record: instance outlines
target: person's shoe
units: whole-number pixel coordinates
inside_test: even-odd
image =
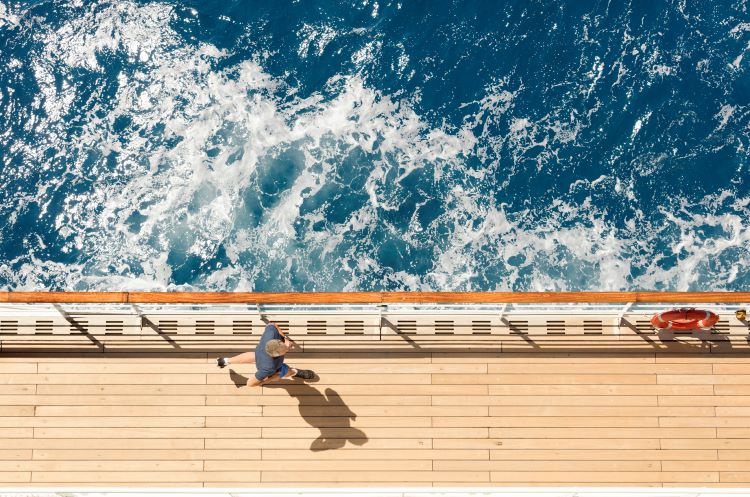
[[[223,368],[228,365],[225,359],[220,357],[221,358],[217,358],[217,365],[219,368]]]
[[[297,372],[293,377],[297,378],[301,378],[307,380],[311,380],[315,378],[315,373],[311,370],[303,370],[301,369],[297,371]]]

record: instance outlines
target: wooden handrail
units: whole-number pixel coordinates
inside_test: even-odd
[[[750,292],[281,292],[134,292],[0,292],[0,302],[5,303],[185,303],[208,304],[230,303],[247,304],[328,304],[433,303],[622,303],[635,302],[672,303],[682,302],[691,303],[735,303],[750,302]]]

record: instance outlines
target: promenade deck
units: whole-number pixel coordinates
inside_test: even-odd
[[[289,356],[288,363],[318,371],[321,381],[305,384],[297,380],[259,388],[243,386],[253,367],[217,370],[212,353],[135,354],[129,353],[59,354],[7,353],[0,356],[0,486],[277,486],[533,486],[750,486],[750,357],[743,354],[602,354],[413,352],[387,353],[349,351],[345,353],[306,353]]]
[[[530,317],[523,326],[516,315],[489,322],[475,314],[463,335],[454,315],[449,334],[446,315],[430,316],[432,327],[404,319],[380,328],[380,336],[367,335],[367,318],[334,336],[320,335],[321,319],[304,316],[307,332],[296,335],[304,350],[287,356],[288,364],[317,371],[320,381],[305,383],[296,379],[253,389],[244,384],[254,372],[253,365],[217,369],[215,357],[250,348],[257,340],[257,328],[230,327],[227,335],[209,334],[205,313],[182,330],[142,315],[136,331],[128,332],[128,320],[100,325],[65,315],[65,326],[37,316],[31,330],[23,331],[23,319],[2,318],[4,330],[0,340],[0,487],[162,486],[179,487],[500,487],[505,486],[750,487],[750,358],[746,324],[722,313],[723,329],[668,336],[637,326],[637,316],[624,315],[615,322],[616,332],[607,333],[607,316],[597,318],[599,325],[559,324],[574,321],[569,314],[543,316],[536,334]],[[216,315],[211,330],[218,331],[222,317]]]

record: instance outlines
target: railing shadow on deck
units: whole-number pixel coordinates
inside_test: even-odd
[[[93,335],[83,326],[70,316],[68,312],[63,309],[58,303],[53,304],[53,306],[63,317],[70,325],[71,329],[74,329],[83,336],[90,340],[95,347],[102,350],[104,349],[104,345]]]
[[[710,352],[714,349],[721,349],[721,351],[727,351],[732,348],[732,343],[729,338],[721,334],[714,333],[710,330],[696,330],[691,332],[676,334],[674,331],[665,329],[659,330],[654,334],[649,334],[643,333],[638,329],[637,325],[622,317],[620,321],[620,326],[628,329],[647,343],[655,348],[661,347],[665,344],[673,344],[672,348],[680,347],[685,348],[690,348],[697,352],[703,351]],[[690,342],[684,341],[687,339],[695,339],[698,341]]]
[[[344,339],[334,342],[297,339],[304,351],[290,354],[299,358],[309,354],[328,354],[332,357],[386,357],[395,355],[427,355],[435,353],[447,353],[470,357],[478,353],[507,354],[519,353],[552,354],[562,353],[587,355],[598,354],[685,353],[712,353],[749,352],[750,337],[727,337],[707,331],[676,335],[668,331],[650,335],[642,334],[629,336],[626,342],[612,336],[586,337],[557,337],[526,335],[478,340],[472,337],[457,337],[449,342],[444,340],[433,341],[428,337],[412,337],[405,343],[398,337],[389,342],[382,341],[358,342],[355,347]],[[159,357],[214,358],[230,353],[246,352],[254,347],[254,342],[241,343],[214,341],[197,343],[186,341],[182,344],[178,337],[171,337],[170,343],[163,342],[159,344],[136,342],[111,346],[105,341],[101,346],[95,343],[70,345],[31,343],[24,345],[13,343],[6,346],[0,342],[0,356],[33,357],[77,356],[84,357],[102,356]],[[416,342],[419,346],[412,346],[410,342]]]

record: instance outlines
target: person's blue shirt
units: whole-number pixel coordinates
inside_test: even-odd
[[[284,337],[280,334],[274,325],[267,325],[255,350],[255,355],[257,371],[255,376],[258,380],[262,380],[276,373],[282,366],[284,362],[284,356],[280,356],[275,358],[270,356],[265,350],[266,345],[269,341],[274,339],[283,341]]]

